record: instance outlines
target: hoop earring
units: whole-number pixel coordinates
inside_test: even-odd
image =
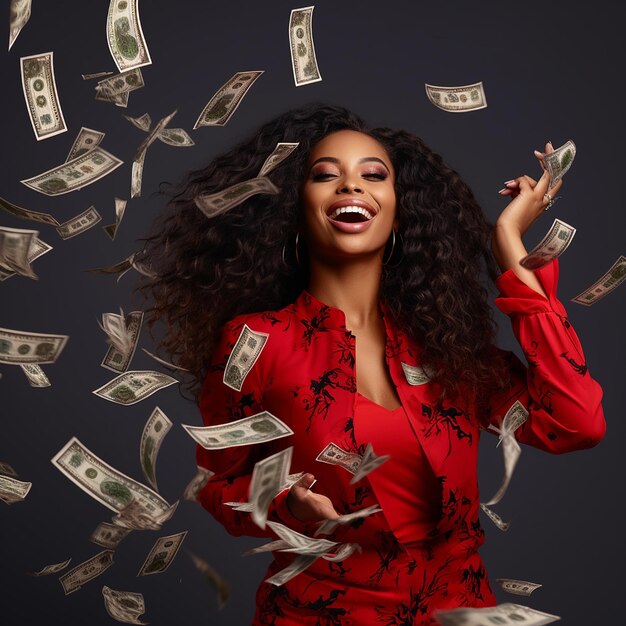
[[[295,253],[297,265],[299,266],[300,264],[298,252],[299,232],[296,233],[295,244]],[[285,253],[286,243],[284,243],[283,246],[282,251],[282,255],[281,253],[283,263],[287,264],[287,262],[285,258]]]
[[[383,265],[387,265],[389,261],[393,255],[394,250],[396,241],[396,234],[395,230],[392,230],[392,245],[390,253],[386,261],[383,258]]]

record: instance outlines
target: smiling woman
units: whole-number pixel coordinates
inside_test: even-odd
[[[143,261],[149,263],[153,274],[143,279],[150,323],[166,322],[162,347],[171,359],[190,372],[189,388],[197,393],[204,424],[227,433],[231,422],[244,436],[247,423],[254,435],[229,447],[197,446],[197,463],[214,472],[196,498],[232,534],[275,538],[295,547],[296,556],[275,546],[274,559],[258,591],[254,624],[432,624],[434,610],[496,604],[478,548],[485,538],[478,518],[477,447],[482,428],[501,427],[505,416],[516,414],[515,440],[556,454],[594,446],[605,434],[600,387],[584,367],[582,348],[556,295],[557,260],[532,274],[518,264],[526,252],[520,237],[544,210],[548,177],[512,179],[503,194],[512,197],[493,230],[464,181],[417,137],[401,130],[369,129],[361,119],[343,108],[318,104],[288,112],[261,127],[253,137],[189,176],[172,194],[169,205],[146,242]],[[255,177],[278,142],[300,142],[297,150],[268,174],[279,194],[253,196],[217,216],[206,218],[193,200]],[[501,294],[495,304],[512,317],[513,329],[530,364],[528,369],[512,353],[497,349],[486,283],[495,280]],[[253,428],[261,419],[272,427],[263,435]]]

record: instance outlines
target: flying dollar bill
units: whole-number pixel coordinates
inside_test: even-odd
[[[132,117],[125,115],[124,116],[128,121],[132,123],[135,127],[145,132],[148,132],[152,123],[151,117],[147,112],[141,116],[137,117]]]
[[[110,0],[106,28],[107,40],[110,52],[120,72],[148,65],[152,63],[141,25],[138,9],[138,0],[126,0],[122,2],[118,0]]]
[[[159,538],[155,543],[136,576],[142,576],[164,572],[171,564],[177,554],[188,531],[184,531],[179,533]]]
[[[292,66],[295,85],[300,86],[321,81],[322,79],[317,62],[312,33],[312,17],[314,6],[310,6],[291,10],[289,28],[289,37]]]
[[[71,238],[88,230],[100,222],[103,219],[94,206],[92,206],[87,209],[78,215],[57,227],[56,230],[60,237],[64,240]]]
[[[305,570],[316,561],[319,557],[316,555],[300,554],[287,566],[272,576],[265,580],[265,582],[276,586],[280,586],[287,582]]]
[[[110,346],[102,361],[101,366],[110,370],[121,373],[127,370],[134,356],[143,321],[144,313],[140,311],[134,311],[125,316],[122,310],[120,314],[108,313],[103,314],[101,327],[107,335]]]
[[[275,534],[289,545],[289,548],[284,548],[280,551],[299,553],[297,554],[321,555],[327,553],[339,543],[324,539],[315,539],[302,534],[282,524],[276,522],[268,521],[267,524]]]
[[[375,454],[371,443],[368,443],[367,445],[360,465],[352,479],[350,480],[350,484],[354,484],[360,480],[372,471],[381,465],[389,459],[391,455],[384,455],[378,456]]]
[[[257,176],[259,178],[265,176],[273,170],[292,154],[292,153],[299,145],[299,143],[295,143],[279,142],[271,154],[267,157],[260,170]]]
[[[11,0],[10,9],[9,47],[9,52],[21,31],[28,21],[31,15],[31,0]]]
[[[182,426],[193,439],[204,448],[208,450],[221,449],[236,446],[255,444],[274,440],[294,434],[290,427],[277,417],[266,411],[263,411],[257,414],[215,426],[203,427],[182,424]]]
[[[30,573],[31,576],[38,577],[42,576],[49,575],[60,572],[68,566],[72,559],[70,558],[66,560],[66,561],[50,565],[45,566],[44,568],[37,572]]]
[[[315,536],[332,533],[338,525],[346,525],[357,519],[361,519],[383,510],[377,505],[372,505],[370,506],[353,512],[348,514],[341,515],[335,519],[328,519],[323,521],[314,534]]]
[[[530,270],[535,270],[543,267],[562,254],[570,244],[573,239],[576,232],[575,228],[558,219],[555,219],[549,231],[540,242],[525,257],[520,260],[520,265]]]
[[[36,364],[18,364],[26,376],[31,387],[41,388],[50,387],[51,384],[48,378],[40,366]]]
[[[54,363],[57,359],[65,346],[69,337],[65,335],[59,335],[45,334],[0,328],[0,363],[11,364],[23,364],[28,363],[45,364]]]
[[[18,477],[17,473],[11,465],[5,462],[0,461],[0,474],[14,477]]]
[[[544,165],[550,177],[549,190],[556,185],[570,168],[573,163],[576,153],[576,147],[573,141],[570,140],[552,152],[544,154]]]
[[[249,501],[252,505],[251,515],[254,522],[261,528],[265,528],[269,506],[276,495],[282,490],[282,486],[288,477],[293,451],[293,445],[259,461],[254,466],[249,491]]]
[[[237,391],[241,391],[243,383],[249,372],[259,357],[268,339],[270,334],[253,330],[245,324],[230,354],[224,370],[223,381],[225,385]]]
[[[279,193],[280,189],[275,186],[268,178],[254,178],[231,186],[227,188],[211,194],[202,194],[195,197],[194,202],[199,209],[209,218],[224,212],[242,203],[246,200],[254,195],[260,194],[275,195]]]
[[[318,455],[315,460],[321,462],[335,465],[339,465],[354,475],[357,471],[362,461],[362,456],[356,453],[350,453],[340,448],[337,444],[330,442]]]
[[[113,564],[113,551],[109,550],[104,550],[62,575],[59,580],[64,590],[65,596],[80,589],[82,585],[102,574]]]
[[[156,461],[163,439],[172,427],[172,423],[159,407],[155,407],[147,421],[141,436],[140,445],[140,461],[144,475],[153,488],[158,491],[156,480]]]
[[[210,565],[206,561],[188,550],[187,552],[199,573],[203,575],[209,584],[216,590],[217,594],[218,610],[223,609],[229,599],[231,592],[231,585]]]
[[[482,109],[487,107],[487,103],[485,93],[482,82],[472,84],[463,86],[452,86],[450,87],[425,84],[426,93],[430,102],[439,108],[448,112],[467,112]]]
[[[176,365],[161,358],[144,348],[141,350],[154,360],[159,363],[165,367],[169,369],[183,371],[190,371],[186,369]]]
[[[500,530],[504,532],[508,531],[510,525],[508,522],[504,522],[500,516],[483,503],[480,503],[480,507],[487,516],[496,526]]]
[[[33,483],[19,480],[5,475],[0,475],[0,499],[7,503],[10,503],[24,500],[30,491]]]
[[[541,584],[533,583],[532,582],[503,578],[499,578],[494,582],[498,583],[503,590],[516,595],[529,596],[533,591],[542,586]]]
[[[36,237],[34,237],[30,242],[26,260],[29,265],[28,270],[32,271],[31,265],[33,261],[53,249],[50,245]],[[8,268],[0,262],[0,281],[3,281],[10,277],[18,274],[18,272]]]
[[[37,278],[31,266],[29,259],[29,252],[33,242],[38,236],[38,231],[29,229],[19,229],[4,227],[0,227],[0,269],[5,271],[14,272],[33,279]]]
[[[128,406],[141,401],[158,391],[171,385],[178,383],[179,381],[163,373],[149,370],[145,371],[138,370],[136,371],[128,371],[115,378],[92,392],[102,398],[121,405]]]
[[[434,610],[433,616],[441,626],[481,626],[485,624],[497,624],[501,626],[516,626],[523,622],[525,626],[543,626],[562,619],[558,616],[549,614],[521,605],[510,603],[505,603],[496,606],[480,608],[470,608],[464,607],[447,610]]]
[[[99,145],[105,136],[105,133],[84,127],[81,128],[69,152],[65,162],[67,162],[86,153]]]
[[[82,74],[81,76],[83,80],[91,80],[93,79],[100,78],[112,75],[115,72],[109,71],[103,71],[101,72],[90,73]]]
[[[401,362],[401,365],[407,381],[410,385],[417,386],[429,382],[433,374],[427,366],[413,366],[407,363]]]
[[[176,147],[190,147],[196,144],[195,143],[184,129],[180,128],[176,128],[174,129],[165,129],[158,133],[157,138],[165,144]]]
[[[114,590],[105,585],[102,590],[105,607],[109,616],[120,622],[132,624],[144,625],[148,622],[142,622],[139,618],[145,611],[145,604],[143,596],[141,593]]]
[[[56,226],[60,226],[58,220],[51,215],[46,213],[25,209],[11,203],[7,200],[0,197],[0,209],[17,217],[23,219]]]
[[[200,466],[197,466],[197,472],[185,489],[183,496],[186,500],[197,502],[197,495],[206,485],[208,481],[215,473],[210,470]]]
[[[90,539],[92,542],[109,549],[114,550],[119,544],[132,530],[128,528],[121,527],[116,525],[105,522],[101,522],[91,534]]]
[[[138,507],[148,515],[157,517],[170,511],[170,504],[156,492],[129,477],[107,464],[94,454],[74,436],[67,443],[51,460],[52,464],[85,492],[102,504],[114,511],[119,512],[132,503]]]
[[[626,257],[621,255],[609,270],[591,286],[570,300],[586,306],[590,306],[609,294],[626,280]]]
[[[253,84],[265,71],[254,71],[238,72],[219,88],[202,110],[193,128],[194,130],[202,126],[222,126],[226,124],[232,116]]]
[[[20,58],[21,74],[23,91],[32,127],[38,141],[68,131],[61,108],[54,75],[53,52],[49,52]]]
[[[113,524],[131,530],[160,530],[163,524],[173,516],[177,508],[179,501],[170,506],[162,513],[147,512],[140,502],[133,500],[116,514],[112,518]]]
[[[130,93],[145,86],[143,75],[140,69],[136,68],[122,73],[113,75],[98,82],[95,87],[96,94],[95,99],[101,101],[112,102],[118,106],[126,107],[127,106]]]
[[[49,196],[56,196],[80,189],[101,179],[123,164],[122,161],[98,146],[88,152],[43,173],[20,182],[34,190]]]

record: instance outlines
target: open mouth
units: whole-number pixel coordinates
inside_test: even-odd
[[[342,206],[328,213],[329,219],[339,222],[348,223],[366,222],[371,220],[375,214],[366,208],[361,206]]]

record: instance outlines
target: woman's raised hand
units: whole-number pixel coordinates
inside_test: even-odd
[[[563,184],[562,178],[551,190],[547,190],[551,178],[544,165],[544,156],[554,151],[552,144],[547,142],[544,153],[535,150],[535,155],[539,161],[543,171],[541,178],[537,181],[526,175],[507,181],[504,188],[499,191],[500,195],[513,198],[499,216],[497,222],[497,226],[523,235],[528,229],[542,214],[549,202],[548,194],[553,200]]]
[[[312,521],[312,522],[338,518],[339,514],[335,510],[331,500],[325,496],[311,491],[310,488],[316,479],[312,474],[306,473],[300,480],[293,484],[287,497],[287,506],[293,516],[304,522]]]

